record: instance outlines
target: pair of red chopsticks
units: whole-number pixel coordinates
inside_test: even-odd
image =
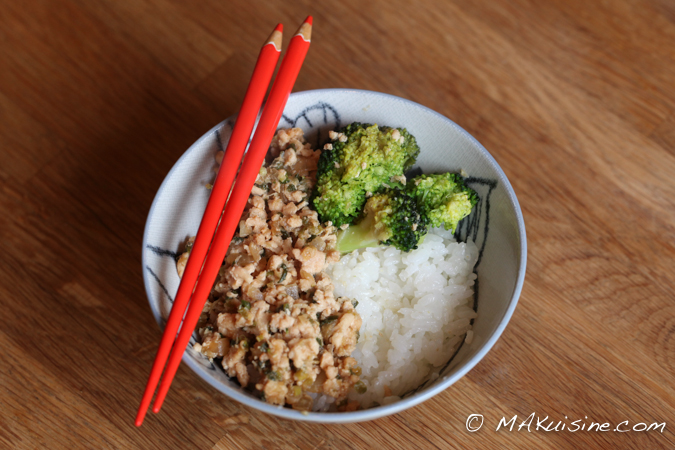
[[[159,411],[214,283],[278,124],[310,44],[313,17],[309,15],[291,40],[271,89],[253,137],[238,174],[239,166],[280,54],[283,26],[279,23],[261,50],[239,114],[237,118],[209,199],[174,301],[135,421],[135,426],[141,426],[168,356],[168,363],[153,406],[155,414]]]

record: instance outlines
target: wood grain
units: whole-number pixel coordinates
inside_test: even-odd
[[[3,3],[0,13],[0,299],[0,448],[344,449],[349,448],[570,448],[675,448],[675,274],[675,7],[668,0],[502,0],[293,2],[204,1],[198,4],[169,0],[38,0]],[[463,379],[436,397],[403,413],[366,423],[335,425],[295,423],[262,415],[219,394],[185,367],[180,368],[162,414],[149,416],[139,430],[132,423],[160,336],[144,296],[140,256],[143,227],[152,200],[166,172],[197,137],[239,108],[260,43],[278,21],[293,29],[310,13],[314,16],[313,42],[295,90],[341,87],[375,90],[398,95],[435,109],[463,126],[493,154],[513,184],[525,216],[529,250],[526,283],[513,319],[492,351]],[[666,423],[665,431],[552,431],[516,429],[532,413],[547,421],[618,423]],[[473,412],[485,415],[485,426],[470,434],[464,423]],[[519,417],[514,431],[495,430],[501,418]]]

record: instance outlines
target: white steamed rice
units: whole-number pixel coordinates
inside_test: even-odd
[[[357,309],[363,320],[358,343],[353,354],[362,370],[361,379],[368,389],[364,394],[350,393],[350,400],[358,400],[363,408],[392,403],[427,380],[436,378],[440,369],[448,362],[464,338],[468,340],[472,337],[470,321],[477,316],[473,308],[473,287],[476,277],[473,271],[479,252],[473,242],[456,242],[451,232],[441,229],[432,229],[417,250],[405,253],[391,247],[367,248],[344,256],[327,271],[334,283],[336,296],[345,296],[359,301]]]

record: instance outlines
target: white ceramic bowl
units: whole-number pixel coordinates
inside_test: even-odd
[[[327,89],[294,93],[290,97],[279,127],[301,126],[315,149],[327,136],[328,131],[355,121],[406,128],[417,138],[421,151],[416,164],[425,173],[465,170],[471,178],[468,184],[477,191],[480,201],[471,216],[464,221],[460,230],[461,238],[471,237],[482,252],[477,267],[477,317],[473,325],[474,337],[470,344],[464,343],[439,377],[396,403],[355,412],[315,413],[303,414],[297,411],[268,404],[251,395],[224,374],[222,369],[211,363],[192,349],[193,339],[182,360],[201,377],[221,392],[240,402],[264,412],[291,419],[316,422],[343,423],[370,420],[405,410],[448,388],[478,363],[492,347],[505,328],[516,306],[524,279],[526,264],[526,243],[524,223],[519,205],[511,185],[495,160],[481,144],[451,120],[423,106],[401,98],[376,92],[338,89]],[[209,131],[190,147],[169,172],[156,195],[148,216],[143,241],[143,275],[149,302],[158,324],[163,327],[179,282],[175,267],[176,251],[185,238],[196,233],[208,198],[208,190],[203,186],[213,180],[214,153],[225,146],[231,130],[232,120],[228,119]]]

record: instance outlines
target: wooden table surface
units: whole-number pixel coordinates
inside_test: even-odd
[[[0,448],[239,449],[451,448],[626,449],[675,448],[675,272],[675,4],[670,0],[456,0],[301,2],[134,0],[4,0],[0,9],[0,344]],[[162,413],[148,416],[140,429],[132,424],[160,337],[146,300],[142,279],[141,244],[145,220],[156,191],[170,168],[196,138],[238,109],[260,45],[277,22],[285,23],[287,40],[308,13],[314,16],[313,42],[294,90],[343,87],[382,91],[422,103],[455,121],[478,139],[503,167],[518,196],[526,222],[529,252],[527,276],[518,307],[504,334],[487,356],[459,382],[427,402],[399,414],[369,422],[345,425],[295,423],[264,415],[226,398],[181,365]],[[470,414],[484,415],[484,427],[471,434],[465,425]],[[536,427],[537,421],[567,424],[555,432]],[[608,431],[586,430],[591,423],[607,423]],[[512,431],[497,425],[518,415]]]

